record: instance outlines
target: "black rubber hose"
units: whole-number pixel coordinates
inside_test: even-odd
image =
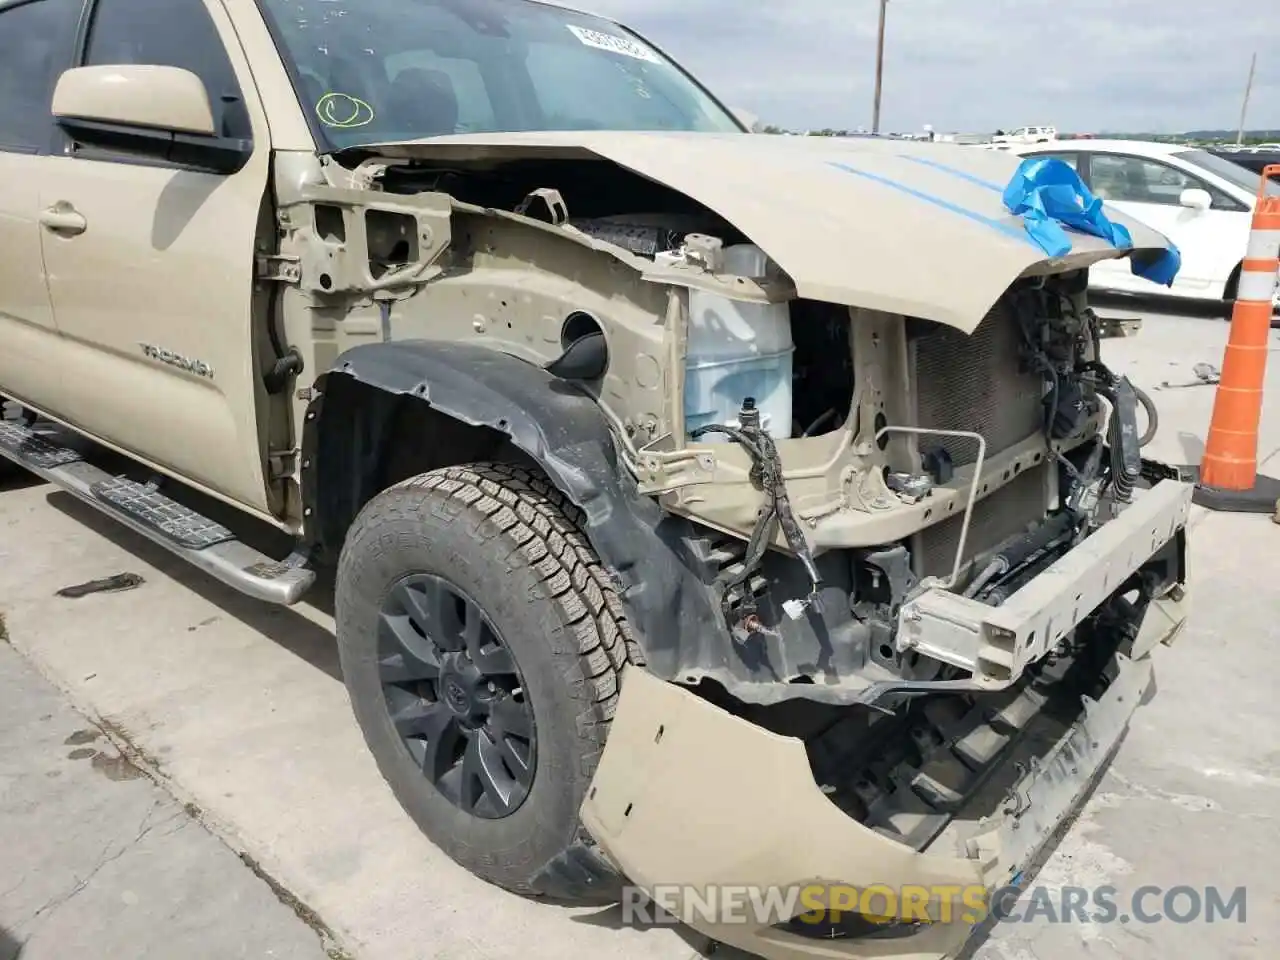
[[[1159,417],[1157,408],[1151,397],[1144,391],[1136,386],[1131,384],[1132,389],[1138,401],[1145,411],[1147,418],[1147,427],[1138,442],[1139,447],[1146,447],[1153,439],[1159,429]]]
[[[1148,421],[1147,429],[1138,440],[1138,447],[1146,447],[1155,436],[1159,426],[1159,415],[1155,403],[1149,395],[1129,381],[1129,387],[1133,392],[1137,400],[1145,410]],[[1114,374],[1100,361],[1095,360],[1082,364],[1078,369],[1081,373],[1090,372],[1098,374],[1096,385],[1099,392],[1114,403],[1114,393],[1121,379]]]
[[[976,597],[989,582],[1016,569],[1033,556],[1053,546],[1073,532],[1077,517],[1070,511],[1064,511],[1053,516],[1029,532],[1018,535],[1006,542],[965,592],[964,597]]]
[[[1053,516],[1031,531],[1018,536],[1004,545],[994,559],[1000,559],[1006,570],[1012,570],[1024,563],[1033,555],[1049,547],[1073,529],[1076,519],[1071,513],[1065,511]]]
[[[1002,606],[1010,597],[1034,578],[1040,571],[1034,567],[1029,566],[1007,581],[994,588],[984,596],[983,602],[994,607]]]

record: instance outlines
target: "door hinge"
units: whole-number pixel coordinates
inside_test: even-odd
[[[260,254],[255,257],[255,274],[258,279],[273,280],[288,282],[298,282],[301,278],[300,256],[292,255],[264,255]]]
[[[292,477],[296,469],[297,453],[296,449],[286,451],[272,451],[268,457],[268,473],[270,481],[276,481]]]

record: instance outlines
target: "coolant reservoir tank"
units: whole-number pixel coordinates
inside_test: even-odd
[[[792,436],[792,369],[794,349],[788,304],[760,304],[736,301],[720,295],[694,289],[690,291],[690,316],[684,375],[684,409],[687,431],[709,424],[738,426],[737,417],[745,399],[753,397],[761,414],[761,428],[777,441]],[[762,279],[769,263],[763,251],[749,243],[723,249],[725,274]],[[725,442],[723,434],[708,434],[699,442]]]

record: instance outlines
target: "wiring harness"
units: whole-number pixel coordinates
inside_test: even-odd
[[[690,435],[694,441],[710,433],[723,434],[746,451],[752,461],[751,480],[764,494],[765,501],[754,526],[740,572],[720,576],[716,581],[721,593],[721,607],[727,623],[732,623],[731,592],[746,582],[759,567],[779,525],[788,545],[804,566],[811,583],[811,591],[803,606],[817,613],[822,613],[821,591],[823,583],[808,543],[792,509],[785,485],[781,461],[772,438],[761,427],[760,413],[753,398],[746,398],[739,413],[739,426],[712,424],[695,429]],[[746,591],[739,611],[742,621],[756,613],[756,603],[750,591]]]

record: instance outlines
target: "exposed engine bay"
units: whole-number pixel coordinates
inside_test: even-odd
[[[978,673],[968,661],[903,637],[902,618],[917,598],[940,591],[995,609],[1125,510],[1143,479],[1142,448],[1157,428],[1151,400],[1099,360],[1099,321],[1087,304],[1088,269],[1020,278],[1005,290],[971,334],[933,320],[884,313],[786,294],[787,276],[726,219],[679,192],[612,164],[561,159],[425,163],[351,151],[342,167],[383,196],[447,195],[469,212],[454,215],[452,243],[436,260],[441,275],[423,293],[461,291],[479,264],[503,265],[501,243],[521,220],[545,225],[537,239],[548,252],[572,241],[583,258],[609,251],[665,270],[626,296],[665,295],[656,278],[685,275],[725,285],[777,281],[742,302],[701,289],[668,287],[667,337],[674,335],[684,376],[657,380],[666,406],[639,429],[616,430],[624,467],[644,495],[685,521],[670,543],[718,621],[679,639],[669,658],[671,678],[698,689],[723,689],[746,704],[795,700],[880,706],[946,686],[972,684]],[[605,312],[567,304],[557,352],[544,360],[546,368],[604,401],[635,388],[626,364],[652,351],[651,334]],[[1104,617],[1139,622],[1146,604],[1178,577],[1177,565],[1156,557],[1123,603],[1078,611],[1082,631]],[[411,227],[370,213],[365,219],[371,269],[394,272],[417,255]],[[697,341],[734,325],[750,327],[741,354],[698,356]],[[1068,628],[1053,649],[1067,651],[1078,631]],[[508,319],[513,345],[523,332]]]
[[[996,608],[1127,507],[1144,475],[1141,447],[1154,434],[1154,418],[1143,435],[1138,423],[1139,407],[1151,404],[1128,380],[1112,373],[1097,358],[1097,319],[1084,304],[1083,276],[1058,280],[1015,286],[983,325],[1007,324],[1005,344],[1016,338],[1016,356],[986,357],[966,370],[967,353],[1001,337],[982,330],[972,339],[928,322],[908,323],[908,343],[917,358],[945,354],[949,368],[976,377],[1004,378],[1007,385],[979,380],[950,384],[944,369],[931,385],[926,374],[917,382],[919,426],[942,430],[979,429],[974,412],[987,412],[996,442],[1012,444],[1027,439],[1020,430],[1040,431],[1046,456],[1022,476],[974,505],[972,517],[954,516],[901,541],[811,556],[795,524],[789,532],[785,506],[778,517],[799,564],[777,553],[760,553],[756,536],[743,551],[736,540],[717,540],[705,555],[721,589],[724,614],[740,645],[758,650],[763,661],[792,663],[798,670],[787,682],[822,686],[833,675],[863,677],[870,703],[894,687],[888,676],[910,681],[960,681],[968,672],[902,647],[895,630],[905,603],[934,586]],[[957,467],[974,465],[973,451],[949,438],[921,446],[915,469],[885,468],[885,484],[903,504],[928,503],[936,485],[952,482]],[[1090,616],[1139,623],[1146,603],[1168,585],[1168,566],[1156,561],[1152,570],[1134,579],[1132,600],[1117,598],[1118,608],[1097,610]],[[811,389],[804,379],[814,368],[800,363],[796,369],[795,395],[819,398],[828,384]],[[817,616],[827,635],[813,634],[812,660],[794,659]],[[763,452],[752,454],[762,476],[769,477],[774,446],[766,441]],[[834,330],[813,323],[820,344],[837,340]],[[755,442],[746,409],[739,443]],[[1000,368],[992,360],[1010,360],[1017,368]],[[761,528],[773,518],[768,510],[760,518]],[[1066,636],[1059,653],[1073,642]]]

